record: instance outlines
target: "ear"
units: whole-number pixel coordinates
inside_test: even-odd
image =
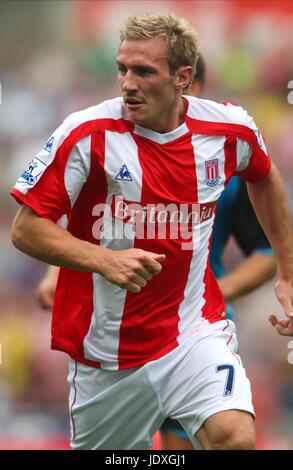
[[[180,67],[179,67],[176,73],[176,88],[179,90],[183,90],[189,86],[192,80],[193,72],[192,67],[190,66],[182,66]]]

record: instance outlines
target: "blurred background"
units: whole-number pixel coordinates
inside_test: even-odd
[[[10,226],[17,208],[9,193],[19,174],[42,147],[54,130],[68,114],[120,94],[116,82],[115,57],[119,39],[118,30],[122,20],[132,14],[150,12],[171,12],[186,17],[198,31],[202,53],[207,65],[207,83],[202,97],[220,101],[234,101],[247,108],[264,134],[268,148],[284,179],[293,209],[293,105],[288,103],[288,82],[293,79],[293,1],[199,0],[164,1],[84,0],[0,1],[0,80],[2,87],[2,103],[0,107],[0,336],[2,359],[0,367],[0,449],[60,449],[69,447],[69,421],[67,409],[67,357],[62,353],[50,351],[50,313],[41,311],[35,300],[35,290],[46,268],[42,263],[35,261],[15,250],[10,241]],[[268,312],[282,313],[274,296],[272,281],[234,303],[241,355],[253,385],[257,417],[258,449],[293,449],[293,364],[288,364],[289,338],[279,337],[267,321]],[[231,268],[242,256],[231,241],[225,253],[226,264]]]

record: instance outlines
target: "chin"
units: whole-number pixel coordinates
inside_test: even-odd
[[[149,121],[148,121],[144,118],[139,116],[134,113],[129,113],[128,116],[129,121],[142,127],[147,127]]]

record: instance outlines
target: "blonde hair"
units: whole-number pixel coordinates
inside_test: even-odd
[[[184,19],[171,14],[160,14],[147,14],[140,16],[133,16],[128,18],[123,24],[120,30],[120,37],[121,43],[125,40],[129,41],[134,40],[156,38],[160,38],[165,41],[166,45],[167,59],[171,74],[175,73],[176,69],[181,66],[191,66],[194,74],[196,70],[196,65],[199,55],[197,34],[194,28]]]

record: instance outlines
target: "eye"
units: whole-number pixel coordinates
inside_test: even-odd
[[[143,76],[148,76],[152,74],[153,72],[152,70],[145,68],[139,68],[137,71],[138,75]]]
[[[148,75],[150,72],[149,71],[145,69],[141,69],[139,72],[140,75]]]
[[[119,74],[123,74],[122,75],[126,74],[127,70],[125,66],[124,68],[124,66],[119,64],[118,66],[118,70]]]

